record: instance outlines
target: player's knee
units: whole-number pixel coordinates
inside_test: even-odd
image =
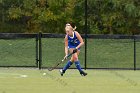
[[[77,61],[78,61],[78,57],[76,56],[73,57],[74,62]]]
[[[73,56],[70,60],[72,62],[74,62]]]
[[[72,62],[74,62],[74,60],[69,60]]]

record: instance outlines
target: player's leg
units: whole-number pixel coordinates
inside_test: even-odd
[[[63,68],[63,69],[60,70],[60,73],[62,77],[65,72],[73,63],[74,62],[72,56],[71,58]],[[69,49],[70,53],[74,52],[73,51],[73,49]]]
[[[78,49],[77,53],[73,54],[72,58],[73,58],[76,68],[78,69],[81,75],[86,76],[88,74],[84,72],[81,68],[80,61],[78,60],[78,56],[80,52]]]

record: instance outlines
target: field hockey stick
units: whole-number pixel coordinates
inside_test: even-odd
[[[55,68],[61,64],[69,57],[73,54],[75,53],[73,52],[69,54],[65,57],[59,62],[52,67],[47,69],[50,71],[54,70]]]

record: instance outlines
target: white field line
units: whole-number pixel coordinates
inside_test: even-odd
[[[0,73],[0,78],[7,78],[9,76],[1,76],[4,75],[10,75],[14,77],[12,78],[22,78],[29,77],[27,75],[15,73]]]

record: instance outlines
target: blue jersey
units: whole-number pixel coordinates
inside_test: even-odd
[[[72,37],[68,35],[67,34],[68,42],[68,48],[76,48],[80,43],[80,42],[76,36],[75,32],[73,32],[73,37]]]

